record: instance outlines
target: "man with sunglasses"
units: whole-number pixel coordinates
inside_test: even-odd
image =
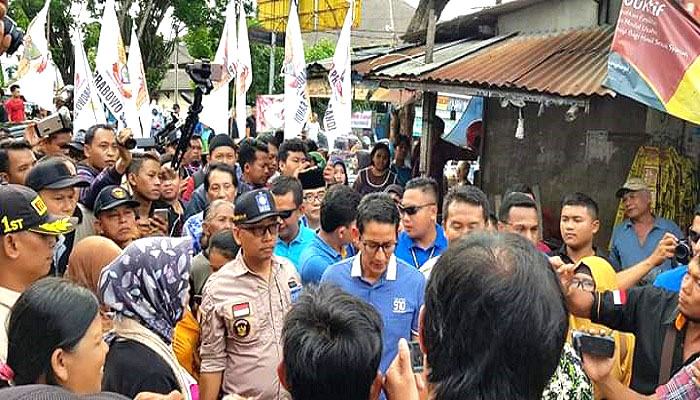
[[[272,181],[270,189],[274,197],[276,206],[280,214],[281,222],[279,233],[274,253],[277,256],[287,258],[300,271],[300,258],[301,254],[310,244],[313,239],[316,235],[312,230],[307,227],[300,224],[300,218],[304,210],[302,187],[298,179],[288,176],[279,176]]]
[[[234,238],[241,247],[237,257],[210,277],[204,287],[201,309],[201,352],[200,400],[217,400],[219,392],[263,399],[287,399],[289,395],[280,384],[276,370],[282,359],[281,332],[286,315],[301,290],[301,282],[293,265],[285,259],[273,255],[281,220],[273,196],[267,189],[257,189],[243,194],[236,199],[234,210]]]
[[[395,251],[396,257],[418,269],[429,260],[440,255],[448,246],[443,229],[437,222],[438,203],[438,185],[434,179],[419,177],[407,181],[399,209],[404,231],[400,234],[397,246]]]
[[[670,291],[679,292],[684,277],[688,271],[688,265],[682,265],[658,275],[654,282],[654,286],[663,288]],[[700,240],[700,205],[697,205],[694,211],[694,216],[692,224],[688,230],[688,244],[691,250],[695,248]]]
[[[396,245],[399,221],[399,212],[392,198],[384,193],[374,193],[364,196],[358,207],[357,225],[360,236],[360,251],[357,256],[342,261],[328,268],[321,279],[321,283],[336,284],[348,293],[358,297],[374,306],[381,315],[384,323],[383,338],[384,345],[380,365],[383,374],[397,354],[399,339],[403,338],[409,341],[418,337],[419,312],[423,303],[425,280],[422,274],[415,268],[396,257],[393,252]]]

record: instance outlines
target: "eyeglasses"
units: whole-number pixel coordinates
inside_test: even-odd
[[[587,292],[593,292],[595,289],[595,284],[592,280],[588,279],[585,279],[573,278],[571,283],[573,287],[577,287]]]
[[[280,226],[279,222],[274,222],[276,223],[265,225],[251,226],[239,225],[241,229],[249,232],[257,237],[262,237],[267,234],[274,236],[278,234]]]
[[[393,252],[396,245],[396,242],[379,243],[371,241],[362,241],[363,246],[364,246],[368,253],[376,254],[380,248],[386,256],[390,256]]]
[[[294,208],[296,209],[284,210],[278,210],[279,214],[281,219],[285,220],[291,217],[294,212],[298,210],[298,208]]]
[[[410,216],[412,216],[418,213],[421,209],[426,207],[435,205],[435,203],[429,203],[424,205],[416,206],[403,206],[399,204],[398,207],[400,213],[402,214],[406,214]]]
[[[306,202],[310,202],[317,201],[321,202],[325,196],[325,191],[321,191],[323,192],[309,193],[308,193],[304,195],[304,199]]]

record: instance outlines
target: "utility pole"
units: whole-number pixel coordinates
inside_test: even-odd
[[[269,73],[268,90],[268,94],[272,95],[274,91],[275,69],[275,54],[276,36],[276,32],[272,30],[271,35],[270,49],[269,66]]]
[[[431,160],[432,145],[438,138],[433,138],[433,129],[437,98],[437,93],[427,91],[423,93],[422,116],[422,128],[420,146],[421,144],[420,161],[420,172],[422,176],[431,173],[429,169]],[[428,21],[425,49],[425,64],[429,64],[433,63],[433,56],[435,41],[436,20],[435,15],[435,0],[429,0]]]

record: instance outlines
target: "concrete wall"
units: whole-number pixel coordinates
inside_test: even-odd
[[[546,107],[542,116],[537,116],[539,105],[530,103],[524,108],[525,136],[523,140],[516,139],[515,135],[518,113],[516,107],[501,108],[498,99],[487,99],[485,134],[482,176],[483,188],[492,200],[494,194],[502,194],[509,185],[518,182],[539,186],[545,215],[545,233],[558,235],[558,223],[560,203],[564,195],[578,191],[586,193],[596,200],[600,207],[601,231],[598,236],[597,245],[607,247],[618,203],[614,193],[624,181],[639,146],[647,142],[649,136],[645,134],[647,126],[647,107],[619,95],[616,99],[594,99],[591,103],[589,114],[579,112],[578,118],[572,122],[565,122],[564,117],[567,107],[554,106]]]
[[[504,15],[500,16],[498,20],[498,34],[506,34],[517,31],[524,32],[534,32],[560,30],[583,27],[598,26],[598,3],[593,0],[550,0]]]

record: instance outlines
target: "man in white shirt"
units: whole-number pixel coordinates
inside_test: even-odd
[[[6,360],[8,343],[6,327],[6,322],[11,309],[22,292],[32,283],[48,274],[53,260],[53,251],[58,236],[72,231],[77,219],[50,215],[44,202],[35,191],[25,186],[11,184],[0,186],[0,330],[0,360]]]
[[[450,190],[445,199],[443,205],[443,218],[442,225],[448,244],[450,244],[472,231],[487,230],[490,209],[489,202],[484,192],[475,186],[458,185]],[[430,277],[430,274],[439,257],[434,257],[423,264],[420,270],[425,276],[426,280]]]

